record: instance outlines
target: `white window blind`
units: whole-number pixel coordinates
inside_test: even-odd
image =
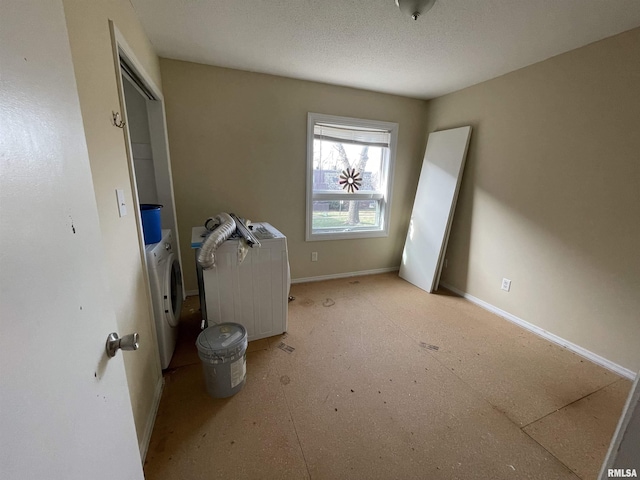
[[[314,127],[314,138],[319,140],[367,146],[388,147],[390,143],[391,133],[385,130],[369,129],[360,128],[349,126],[343,126],[317,123]]]

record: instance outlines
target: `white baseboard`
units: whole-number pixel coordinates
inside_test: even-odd
[[[460,290],[455,287],[444,282],[440,282],[440,285],[488,311],[492,312],[521,327],[549,341],[567,349],[589,360],[594,363],[610,370],[619,375],[632,380],[636,378],[636,373],[590,351],[541,328],[467,293]]]
[[[148,450],[160,402],[164,386],[164,378],[161,373],[161,376],[156,386],[152,408],[147,419],[147,425],[139,446],[142,463],[144,464]]]
[[[389,268],[385,268],[362,271],[325,275],[313,277],[308,277],[292,279],[291,282],[293,284],[313,282],[352,277],[385,273],[391,272],[399,270],[399,267],[391,267]]]
[[[189,297],[192,296],[198,296],[199,294],[199,290],[197,289],[193,290],[189,290],[185,292],[185,296]]]

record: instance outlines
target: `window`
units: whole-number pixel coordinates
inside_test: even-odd
[[[388,232],[392,179],[398,128],[398,124],[394,123],[308,113],[307,163],[307,224],[306,241],[387,236]]]

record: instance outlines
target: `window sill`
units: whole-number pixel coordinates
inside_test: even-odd
[[[375,238],[388,237],[388,230],[364,231],[359,231],[354,231],[333,232],[321,233],[307,233],[305,240],[308,242],[311,241],[340,240]]]

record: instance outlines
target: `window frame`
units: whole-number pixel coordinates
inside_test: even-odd
[[[307,169],[306,214],[306,230],[305,241],[312,241],[336,240],[370,238],[388,237],[389,229],[392,193],[399,123],[322,114],[309,112],[307,124]],[[317,123],[324,123],[347,126],[385,130],[389,131],[390,137],[387,157],[384,161],[386,165],[386,173],[385,177],[386,193],[350,193],[342,192],[313,194],[314,128]],[[313,232],[313,200],[335,200],[380,200],[380,212],[382,228],[374,230],[362,230],[358,229],[350,231]]]

